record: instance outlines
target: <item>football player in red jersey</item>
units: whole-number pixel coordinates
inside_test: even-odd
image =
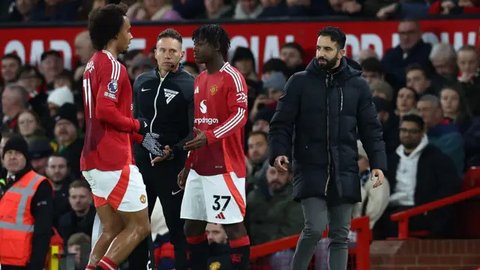
[[[80,164],[83,175],[90,185],[98,215],[103,226],[103,230],[92,250],[87,269],[115,269],[150,232],[150,226],[148,218],[146,190],[140,172],[133,162],[131,145],[134,140],[140,143],[155,156],[165,155],[156,139],[159,135],[148,132],[148,121],[132,118],[132,90],[126,68],[116,60],[118,54],[127,50],[132,37],[129,20],[125,15],[125,6],[111,4],[94,11],[89,18],[89,31],[93,46],[97,51],[87,64],[83,78],[83,96],[86,122],[85,141]]]
[[[231,249],[231,261],[234,269],[247,269],[249,258],[249,248],[250,242],[243,222],[245,214],[245,184],[246,168],[244,154],[244,132],[243,128],[247,120],[247,85],[240,72],[225,61],[230,44],[228,34],[218,25],[204,25],[193,32],[195,62],[206,64],[206,70],[197,77],[194,84],[194,126],[195,138],[187,142],[183,148],[191,151],[184,168],[180,173],[178,179],[180,186],[185,188],[181,209],[181,218],[185,219],[185,233],[191,254],[190,258],[192,269],[207,269],[208,250],[208,244],[205,232],[207,222],[222,224],[228,236]]]

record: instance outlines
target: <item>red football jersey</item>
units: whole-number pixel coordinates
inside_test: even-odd
[[[194,126],[206,133],[208,144],[198,149],[191,152],[185,167],[192,167],[199,175],[213,175],[222,174],[226,172],[235,172],[238,177],[246,177],[246,170],[244,152],[244,132],[243,128],[247,120],[247,94],[248,90],[245,80],[240,72],[228,63],[225,63],[223,67],[217,72],[213,74],[208,74],[207,71],[202,72],[196,79],[194,85]]]
[[[134,132],[138,131],[139,127],[139,122],[132,117],[132,90],[126,68],[114,58],[110,52],[103,50],[95,53],[87,64],[83,78],[83,94],[85,121],[85,140],[80,162],[81,170],[87,170],[96,169],[104,171],[120,170],[127,164],[132,164],[132,151],[131,146]]]

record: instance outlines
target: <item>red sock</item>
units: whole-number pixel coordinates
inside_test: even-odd
[[[95,266],[91,265],[87,265],[85,270],[95,270]]]
[[[104,256],[98,263],[97,266],[98,268],[98,266],[106,270],[117,270],[118,267],[117,264],[116,264],[108,258]]]

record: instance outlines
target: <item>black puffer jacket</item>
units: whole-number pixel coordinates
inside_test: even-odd
[[[271,122],[269,137],[270,149],[270,163],[272,164],[276,157],[282,155],[291,156],[293,142],[294,196],[296,200],[316,196],[327,196],[327,182],[336,183],[340,198],[353,202],[361,201],[357,159],[357,138],[361,139],[370,161],[371,168],[386,170],[386,159],[385,148],[382,136],[382,127],[376,116],[376,112],[368,85],[360,76],[360,71],[354,69],[348,62],[347,58],[343,58],[340,67],[332,74],[321,70],[316,59],[312,60],[305,71],[294,74],[289,80],[285,88],[286,93],[280,100],[277,106],[276,112]]]

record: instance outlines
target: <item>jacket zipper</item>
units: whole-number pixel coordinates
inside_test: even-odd
[[[339,89],[340,97],[340,112],[342,112],[343,108],[344,99],[343,92],[343,88],[341,87],[337,88]]]
[[[327,168],[327,179],[324,192],[324,195],[327,196],[328,186],[330,179],[331,156],[330,153],[329,133],[329,114],[330,110],[329,105],[329,89],[328,89],[330,85],[329,79],[329,75],[327,73],[326,84],[327,88],[326,95],[326,117],[326,124],[327,134],[326,138],[327,142],[327,155],[328,159]]]
[[[153,133],[153,124],[156,118],[158,113],[157,104],[158,96],[160,92],[160,90],[164,80],[165,80],[168,75],[168,72],[166,75],[164,79],[162,80],[160,72],[158,72],[160,82],[157,88],[157,91],[154,100],[154,115],[151,121],[150,126],[150,133]],[[151,153],[149,153],[150,159],[153,159],[153,157]]]

